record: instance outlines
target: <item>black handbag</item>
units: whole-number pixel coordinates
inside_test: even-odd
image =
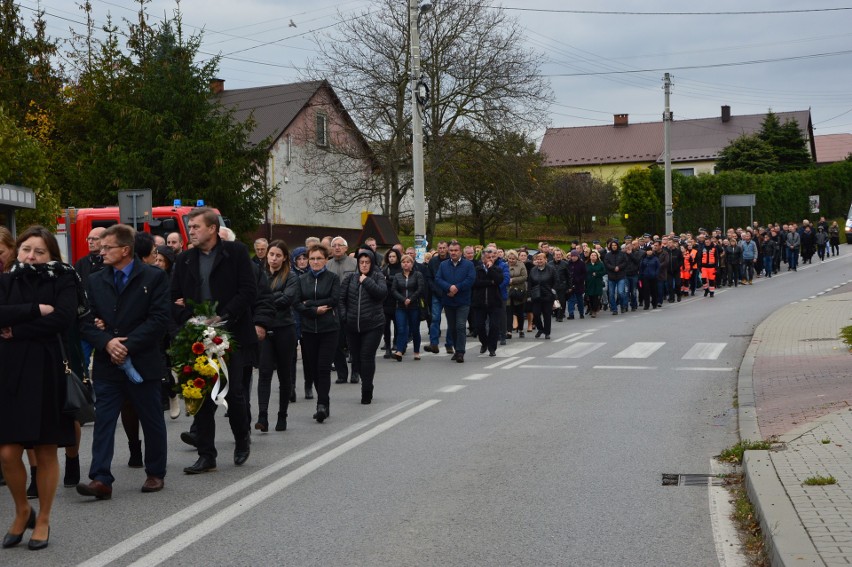
[[[522,301],[526,295],[526,291],[522,288],[509,288],[509,296],[511,300],[515,302]]]
[[[94,398],[92,390],[92,385],[90,379],[81,380],[72,370],[69,364],[62,338],[58,336],[66,378],[66,397],[62,409],[62,413],[67,416],[82,424],[94,422],[95,418]]]

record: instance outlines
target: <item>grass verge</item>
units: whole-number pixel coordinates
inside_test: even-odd
[[[740,531],[743,549],[752,567],[769,567],[770,563],[766,552],[764,539],[756,513],[748,497],[743,480],[743,474],[738,474],[735,478],[731,478],[728,486],[733,498],[733,519]]]
[[[718,457],[719,461],[740,465],[743,461],[743,455],[746,450],[769,450],[772,444],[768,441],[759,441],[741,440],[736,444],[722,451]]]

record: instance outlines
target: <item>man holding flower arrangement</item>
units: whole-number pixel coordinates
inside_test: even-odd
[[[198,207],[188,214],[189,237],[193,247],[180,255],[174,267],[171,289],[171,298],[174,304],[173,315],[179,325],[185,324],[194,316],[193,307],[199,305],[215,305],[216,315],[208,322],[213,329],[221,322],[232,340],[225,358],[227,367],[217,373],[221,388],[227,387],[226,401],[231,429],[235,439],[234,462],[238,466],[246,463],[250,453],[250,430],[242,378],[244,366],[250,365],[255,358],[251,354],[257,347],[258,339],[251,313],[257,296],[257,285],[248,251],[242,243],[223,241],[219,236],[219,215],[209,207]],[[194,441],[198,451],[198,461],[183,470],[188,474],[206,473],[216,469],[215,424],[214,416],[220,400],[213,400],[208,394],[195,416],[196,433]]]

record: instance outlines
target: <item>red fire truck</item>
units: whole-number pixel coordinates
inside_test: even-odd
[[[63,215],[57,218],[57,238],[66,261],[73,263],[89,253],[86,237],[93,228],[102,227],[106,228],[120,222],[119,206],[109,206],[107,207],[81,208],[70,208],[63,210]],[[187,215],[194,207],[181,205],[177,200],[173,206],[160,206],[152,208],[152,218],[143,223],[139,223],[139,229],[165,238],[172,232],[180,232],[185,249],[188,240]],[[220,226],[226,226],[225,220],[220,217]]]

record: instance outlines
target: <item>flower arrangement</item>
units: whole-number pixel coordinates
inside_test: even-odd
[[[228,391],[226,362],[233,342],[231,335],[223,328],[224,323],[216,318],[216,303],[206,303],[190,305],[196,315],[186,322],[173,341],[169,350],[169,355],[173,364],[172,371],[177,383],[176,391],[184,399],[188,413],[193,416],[199,411],[205,399],[209,396],[217,405],[226,404],[225,397]]]

